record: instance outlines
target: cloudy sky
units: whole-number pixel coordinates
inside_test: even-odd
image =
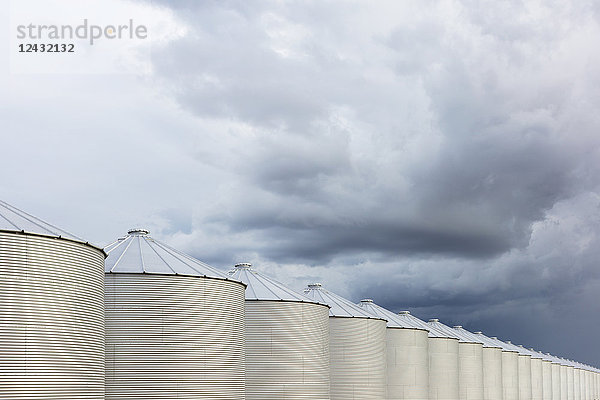
[[[600,293],[600,65],[600,7],[594,1],[310,1],[293,4],[279,1],[109,1],[109,8],[87,10],[75,18],[137,19],[150,25],[149,42],[121,60],[116,71],[69,72],[66,59],[56,55],[52,72],[25,73],[5,55],[0,71],[0,117],[2,122],[0,198],[103,246],[136,225],[149,228],[154,236],[220,268],[227,269],[235,262],[248,261],[298,290],[313,280],[353,300],[369,297],[396,312],[407,308],[423,319],[438,317],[450,325],[457,324],[555,354],[599,365]],[[14,32],[4,29],[0,34],[3,55],[15,50]],[[64,3],[32,2],[36,11],[60,10]],[[2,9],[2,24],[14,23],[15,16]],[[43,70],[51,58],[45,58],[34,66]]]

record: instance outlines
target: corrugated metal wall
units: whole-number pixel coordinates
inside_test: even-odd
[[[547,360],[543,360],[542,364],[543,382],[543,400],[553,400],[552,393],[552,365],[551,361]]]
[[[482,344],[476,343],[469,343],[459,342],[458,355],[459,353],[459,398],[462,400],[479,400],[483,399],[484,392],[483,383],[483,354]]]
[[[428,332],[423,330],[395,328],[387,328],[386,340],[387,366],[387,400],[429,400],[429,369],[428,346]]]
[[[376,399],[380,400],[386,398],[386,322],[378,319],[354,318],[345,318],[331,317],[329,321],[330,331],[330,360],[331,400],[366,399]]]
[[[483,372],[484,394],[484,400],[503,400],[502,371],[502,351],[500,348],[484,347],[482,352],[483,360]]]
[[[532,400],[543,400],[543,363],[541,358],[531,358],[531,380]]]
[[[459,400],[458,373],[458,340],[449,338],[429,338],[429,361],[430,365],[429,384],[430,400]]]
[[[239,283],[215,279],[169,275],[133,274],[107,274],[105,278],[106,304],[106,400],[140,399],[244,399],[244,286]]]
[[[0,396],[1,400],[24,399],[104,399],[104,320],[103,297],[104,255],[100,250],[84,244],[61,239],[15,233],[0,232]]]
[[[519,400],[519,379],[518,358],[518,354],[515,352],[502,351],[502,370],[503,378],[504,400]]]
[[[560,369],[560,365],[555,362],[553,362],[551,367],[552,377],[552,398],[555,399],[561,399],[561,388],[560,390],[561,382]]]
[[[531,356],[527,355],[519,354],[518,358],[519,392],[519,399],[531,399],[532,395],[532,391],[531,368]]]
[[[323,305],[308,303],[263,300],[255,301],[248,300],[246,304],[246,400],[277,399],[329,399],[329,309]]]

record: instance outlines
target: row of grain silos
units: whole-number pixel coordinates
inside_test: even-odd
[[[459,326],[449,327],[436,320],[423,322],[406,311],[396,314],[367,299],[356,304],[313,283],[300,294],[245,264],[238,264],[227,274],[152,238],[146,229],[133,229],[102,249],[1,201],[0,203],[0,398],[8,400],[41,399],[336,399],[401,399],[424,400],[518,399],[587,400],[598,399],[599,375],[596,369],[466,330]]]

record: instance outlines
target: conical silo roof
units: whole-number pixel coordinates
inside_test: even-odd
[[[245,283],[247,286],[245,294],[247,300],[261,300],[278,301],[301,302],[324,304],[313,300],[289,288],[285,285],[272,278],[265,275],[254,269],[250,263],[240,263],[235,265],[233,269],[228,272],[228,276],[234,279]]]
[[[346,299],[323,288],[320,283],[316,283],[310,284],[304,290],[304,294],[315,301],[330,305],[329,316],[332,317],[358,318],[377,319],[388,321],[384,318],[378,317],[373,315],[349,300]]]
[[[20,232],[29,234],[40,235],[65,239],[88,244],[88,242],[81,238],[40,219],[5,202],[0,199],[0,231]],[[99,248],[99,247],[91,245],[94,247]]]
[[[443,337],[457,339],[462,342],[466,341],[462,340],[454,330],[448,326],[444,325],[443,323],[439,322],[439,319],[430,319],[426,324],[437,331],[435,332],[439,332],[441,336],[439,337]]]
[[[495,343],[496,343],[505,351],[517,353],[519,353],[518,349],[515,346],[505,342],[501,340],[494,336],[488,338]]]
[[[151,237],[148,230],[142,229],[130,229],[126,235],[109,244],[104,249],[108,256],[105,262],[105,273],[130,273],[193,276],[227,280],[232,280],[223,272],[167,245]]]
[[[480,331],[472,333],[479,339],[479,340],[483,342],[484,346],[484,347],[493,348],[498,348],[502,349],[503,347],[496,341],[485,335]]]
[[[484,345],[484,347],[488,347],[481,339],[471,332],[465,329],[462,326],[458,325],[457,326],[453,326],[452,328],[463,342],[478,343]]]
[[[421,321],[416,318],[412,319],[405,318],[374,303],[372,299],[362,299],[358,306],[375,317],[387,320],[387,327],[394,328],[416,329],[429,331],[429,330],[425,322]]]
[[[522,345],[517,345],[518,348],[522,350],[522,354],[526,354],[530,355],[532,359],[544,359],[544,357],[540,354],[539,353],[527,348]]]

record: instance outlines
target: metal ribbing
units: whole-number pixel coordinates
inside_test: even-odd
[[[561,391],[560,387],[561,387],[560,364],[553,362],[551,367],[552,377],[552,396],[553,400],[560,399],[561,399]]]
[[[142,274],[107,274],[105,278],[106,326],[106,400],[140,399],[244,399],[244,286],[239,283],[224,280],[198,277]]]
[[[518,359],[519,388],[519,399],[523,400],[524,399],[528,400],[532,398],[532,394],[531,363],[531,356],[527,355],[519,354]]]
[[[63,399],[104,399],[104,337],[103,274],[104,256],[101,250],[84,244],[56,238],[16,233],[0,232],[0,397],[4,400]]]
[[[490,347],[484,347],[482,352],[483,360],[483,372],[484,394],[484,400],[503,400],[502,373],[502,351],[500,348]]]
[[[331,400],[369,399],[380,400],[386,398],[386,322],[378,319],[329,317],[330,330],[330,366],[331,388]]]
[[[437,337],[429,337],[429,362],[430,366],[429,377],[429,391],[431,400],[459,400],[459,391],[458,384],[459,380],[458,363],[458,339]]]
[[[538,358],[531,358],[531,380],[532,400],[543,400],[543,374],[542,359]]]
[[[482,400],[484,391],[483,386],[483,360],[482,355],[483,349],[483,345],[479,343],[473,343],[459,342],[459,398],[462,400]]]
[[[317,400],[329,399],[329,308],[323,305],[312,303],[260,300],[247,300],[246,305],[246,400],[312,399]]]
[[[397,328],[387,328],[386,338],[387,370],[387,400],[428,400],[429,396],[428,390],[429,382],[428,337],[428,332],[424,330]]]
[[[543,400],[552,400],[552,365],[551,361],[543,360],[542,363],[543,385]]]
[[[504,400],[519,400],[519,383],[518,360],[518,353],[514,352],[504,351],[502,353],[502,375],[504,394]]]

